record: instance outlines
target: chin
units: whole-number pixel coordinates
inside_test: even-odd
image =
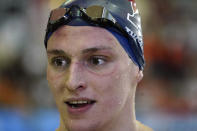
[[[69,127],[69,131],[95,131],[97,128],[95,126],[87,124],[83,125],[79,125],[71,126]]]
[[[69,131],[96,131],[97,128],[98,130],[99,124],[91,120],[92,121],[77,120],[70,120],[70,122],[66,124],[67,126],[65,127],[68,127]]]

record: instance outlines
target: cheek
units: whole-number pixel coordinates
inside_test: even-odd
[[[126,84],[126,82],[128,83],[127,79],[128,79],[126,75],[122,72],[118,70],[116,70],[112,73],[107,75],[102,76],[96,75],[89,75],[89,86],[93,88],[97,94],[99,98],[100,99],[104,102],[105,102],[112,105],[119,103],[125,99],[126,94],[128,94],[130,88],[129,84]]]
[[[54,95],[56,95],[58,93],[62,92],[62,90],[61,86],[64,79],[64,75],[66,74],[62,73],[58,73],[54,71],[49,66],[47,69],[47,79],[50,87]]]
[[[120,74],[114,74],[114,75],[106,77],[98,78],[97,79],[94,83],[93,81],[93,86],[97,93],[98,105],[99,103],[98,109],[98,113],[99,115],[104,117],[106,120],[110,119],[115,116],[124,109],[127,100],[129,95],[130,89],[131,88],[127,88],[124,83],[124,76]],[[98,118],[100,118],[99,116]]]
[[[97,76],[91,76],[90,79],[92,79],[91,83],[91,87],[93,87],[99,95],[99,97],[105,105],[108,105],[108,108],[112,108],[117,107],[115,108],[120,109],[124,106],[127,99],[131,98],[130,96],[134,93],[135,89],[136,81],[136,74],[133,70],[129,70],[129,68],[117,68],[115,71],[107,76],[101,76],[103,77]]]

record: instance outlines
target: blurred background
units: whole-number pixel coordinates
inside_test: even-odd
[[[145,46],[146,67],[144,73],[144,78],[139,85],[137,90],[136,107],[137,119],[150,126],[156,131],[197,131],[197,52],[197,0],[136,0],[139,9],[142,17],[142,22]],[[59,116],[51,93],[48,87],[46,79],[46,65],[47,61],[43,42],[46,25],[50,9],[57,8],[64,0],[1,0],[0,3],[0,131],[53,131],[59,126]]]

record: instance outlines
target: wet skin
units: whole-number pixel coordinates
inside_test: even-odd
[[[131,60],[113,35],[105,29],[97,27],[81,26],[74,27],[72,26],[63,26],[53,33],[48,42],[47,53],[48,58],[47,79],[54,96],[60,115],[61,120],[59,131],[120,131],[122,130],[127,131],[131,130],[136,131],[136,122],[134,106],[135,91],[138,83],[142,78],[143,74],[135,64]],[[85,100],[94,102],[85,108],[73,109],[65,102],[75,101]]]

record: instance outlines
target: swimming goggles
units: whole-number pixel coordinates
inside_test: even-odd
[[[47,42],[50,37],[54,31],[55,31],[60,27],[63,25],[66,25],[74,19],[81,19],[85,21],[91,25],[96,26],[107,28],[112,28],[116,31],[127,37],[128,37],[128,35],[126,31],[122,28],[111,14],[105,7],[94,5],[96,6],[91,6],[87,8],[80,8],[79,6],[75,5],[74,5],[69,8],[59,8],[52,10],[48,21],[45,38],[44,42],[45,44],[46,49],[47,47]]]

